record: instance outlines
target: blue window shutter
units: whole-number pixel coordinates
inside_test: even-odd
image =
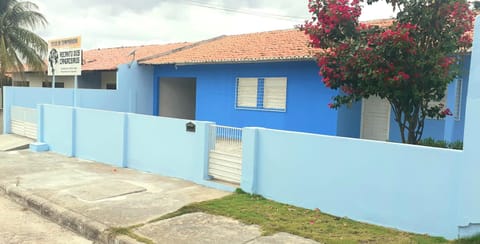
[[[259,78],[258,81],[257,98],[257,108],[263,108],[264,92],[264,78]]]

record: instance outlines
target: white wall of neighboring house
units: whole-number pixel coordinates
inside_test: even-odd
[[[23,75],[19,73],[13,73],[12,77],[13,85],[16,86],[18,85],[14,84],[19,81],[28,81],[30,87],[42,87],[42,82],[47,80],[48,77],[47,76],[40,73],[24,73]]]
[[[103,89],[107,89],[107,84],[116,84],[116,71],[105,71],[101,73],[101,88]]]
[[[28,81],[29,83],[29,87],[43,87],[43,82],[52,82],[52,77],[36,72],[27,72],[22,75],[18,73],[14,73],[12,77],[13,82],[16,87],[15,82],[18,81]],[[64,87],[67,88],[73,88],[74,86],[74,78],[71,76],[58,76],[55,78],[56,82],[60,82],[64,83]]]
[[[64,84],[64,88],[74,88],[74,78],[71,76],[58,76],[56,77],[55,78],[56,82],[63,82]],[[49,81],[53,80],[52,79],[52,77],[49,77]]]

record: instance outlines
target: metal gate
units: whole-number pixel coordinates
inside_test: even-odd
[[[239,184],[241,179],[242,163],[242,129],[233,127],[222,126],[216,125],[212,125],[211,129],[209,157],[209,168],[208,172],[210,176],[216,179],[236,184]]]
[[[23,136],[34,139],[38,138],[37,137],[37,110],[35,109],[23,107],[13,106],[11,108],[10,125],[11,133]]]

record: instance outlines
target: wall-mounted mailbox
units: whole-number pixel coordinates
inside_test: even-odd
[[[189,132],[195,132],[196,130],[196,125],[194,123],[190,122],[189,121],[186,125],[186,131]]]

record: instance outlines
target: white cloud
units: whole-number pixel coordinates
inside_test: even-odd
[[[31,0],[39,5],[41,14],[42,12],[50,23],[45,29],[38,32],[45,39],[50,39],[81,35],[84,49],[145,44],[193,41],[212,38],[224,34],[233,34],[293,28],[297,24],[301,24],[303,20],[309,18],[307,7],[307,1],[291,0],[165,0],[123,0],[109,1],[87,0],[78,1],[74,0]],[[383,2],[364,8],[361,20],[392,17],[391,8]],[[197,6],[199,3],[210,7],[259,13],[269,13],[269,15],[279,15],[296,17],[300,19],[265,17]]]

